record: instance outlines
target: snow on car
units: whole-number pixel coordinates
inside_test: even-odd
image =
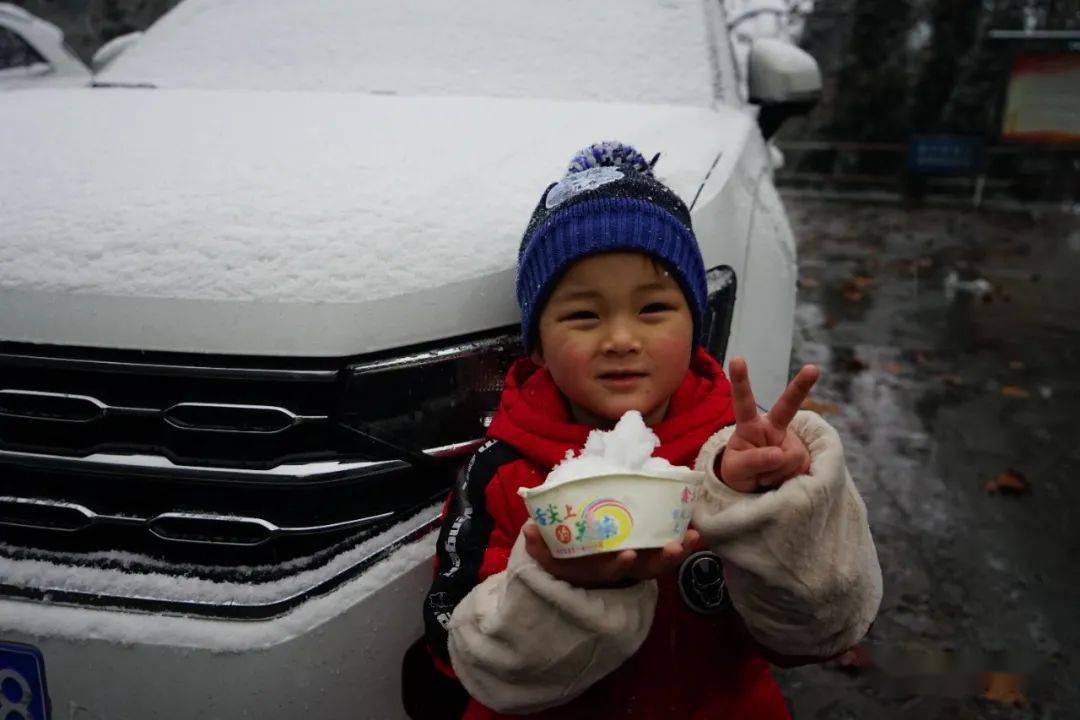
[[[506,368],[520,350],[513,286],[517,247],[536,198],[575,150],[597,140],[616,139],[661,156],[656,173],[690,204],[709,278],[707,345],[714,354],[748,356],[758,399],[770,404],[786,383],[794,308],[795,248],[754,111],[742,102],[721,2],[475,0],[465,3],[335,0],[326,2],[185,0],[104,67],[89,87],[6,92],[0,193],[5,199],[0,270],[0,664],[46,680],[54,711],[76,707],[103,717],[189,717],[181,697],[198,696],[201,714],[224,717],[302,712],[329,717],[405,717],[401,659],[422,633],[420,605],[429,584],[440,502],[491,417]],[[807,103],[816,67],[793,48],[764,47],[750,56],[750,96],[766,102],[770,126]],[[583,36],[579,29],[600,27],[611,42]]]

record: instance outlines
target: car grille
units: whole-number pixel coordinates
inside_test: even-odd
[[[463,461],[484,435],[480,417],[433,435],[434,447],[403,447],[401,434],[386,442],[385,406],[371,389],[380,385],[398,396],[403,368],[422,369],[429,358],[458,357],[488,346],[469,339],[455,344],[399,350],[392,355],[316,360],[256,359],[92,350],[0,343],[0,557],[107,566],[120,557],[133,570],[169,572],[223,581],[240,577],[267,580],[326,562],[328,557],[416,514],[444,497]],[[349,377],[364,377],[364,397],[384,415],[369,421],[340,405],[350,392]],[[27,594],[27,588],[9,588],[0,581],[0,594]],[[431,369],[446,385],[446,364]],[[484,366],[502,373],[484,353]]]
[[[179,464],[266,468],[293,460],[335,457],[339,453],[330,445],[329,430],[335,405],[338,371],[333,367],[263,367],[195,364],[180,358],[152,362],[138,361],[120,354],[74,355],[47,354],[27,348],[20,352],[9,347],[0,357],[0,448],[79,457],[101,452],[157,454]]]

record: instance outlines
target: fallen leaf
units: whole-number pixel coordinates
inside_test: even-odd
[[[1014,361],[1010,361],[1008,365],[1011,370],[1022,370],[1025,368],[1025,364],[1021,361],[1017,360],[1012,360]]]
[[[852,277],[850,281],[854,284],[854,286],[860,289],[864,289],[872,285],[874,281],[872,277],[861,275],[857,275]]]
[[[890,361],[883,364],[883,369],[891,374],[896,375],[901,374],[904,370],[904,366],[900,363],[894,361]]]
[[[982,672],[983,697],[994,702],[1013,705],[1026,705],[1027,699],[1023,693],[1023,689],[1026,682],[1026,676],[1021,674],[1004,672]]]
[[[835,327],[837,323],[837,319],[830,315],[826,315],[824,323],[825,327],[830,329]]]
[[[915,259],[908,258],[900,261],[900,266],[903,272],[910,274],[915,274],[922,270],[932,267],[934,263],[933,259],[928,257],[922,257]]]
[[[811,289],[816,288],[820,285],[819,281],[813,278],[804,277],[799,279],[799,286],[804,289]]]
[[[1012,385],[1003,385],[1000,391],[1002,396],[1017,399],[1026,399],[1030,397],[1030,393],[1025,389],[1021,387]]]
[[[837,404],[825,401],[819,401],[811,397],[807,397],[801,404],[801,409],[808,410],[823,415],[827,415],[838,414],[840,410]]]
[[[984,487],[985,492],[994,493],[999,492],[1003,494],[1015,495],[1029,492],[1030,486],[1024,475],[1015,469],[1010,468],[993,480],[988,482]]]
[[[844,284],[841,291],[844,298],[850,302],[859,302],[863,300],[865,296],[863,292],[856,286],[849,281]]]

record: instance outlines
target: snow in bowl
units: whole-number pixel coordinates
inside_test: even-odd
[[[579,557],[617,550],[663,547],[668,542],[681,540],[689,524],[693,504],[705,474],[650,455],[660,442],[637,411],[627,411],[611,431],[592,431],[581,453],[576,458],[570,450],[565,460],[556,466],[540,486],[519,489],[530,514],[537,524],[553,556],[561,558]]]

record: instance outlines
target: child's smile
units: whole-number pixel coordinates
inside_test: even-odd
[[[664,418],[669,398],[680,385],[689,366],[692,349],[693,320],[681,288],[661,264],[638,252],[612,252],[587,257],[571,266],[558,283],[541,314],[539,324],[540,341],[532,360],[546,367],[569,402],[576,421],[599,427],[611,427],[627,410],[639,410],[651,426]]]
[[[647,377],[647,373],[640,373],[625,371],[616,373],[600,374],[599,379],[605,384],[616,389],[633,387],[640,381]]]

